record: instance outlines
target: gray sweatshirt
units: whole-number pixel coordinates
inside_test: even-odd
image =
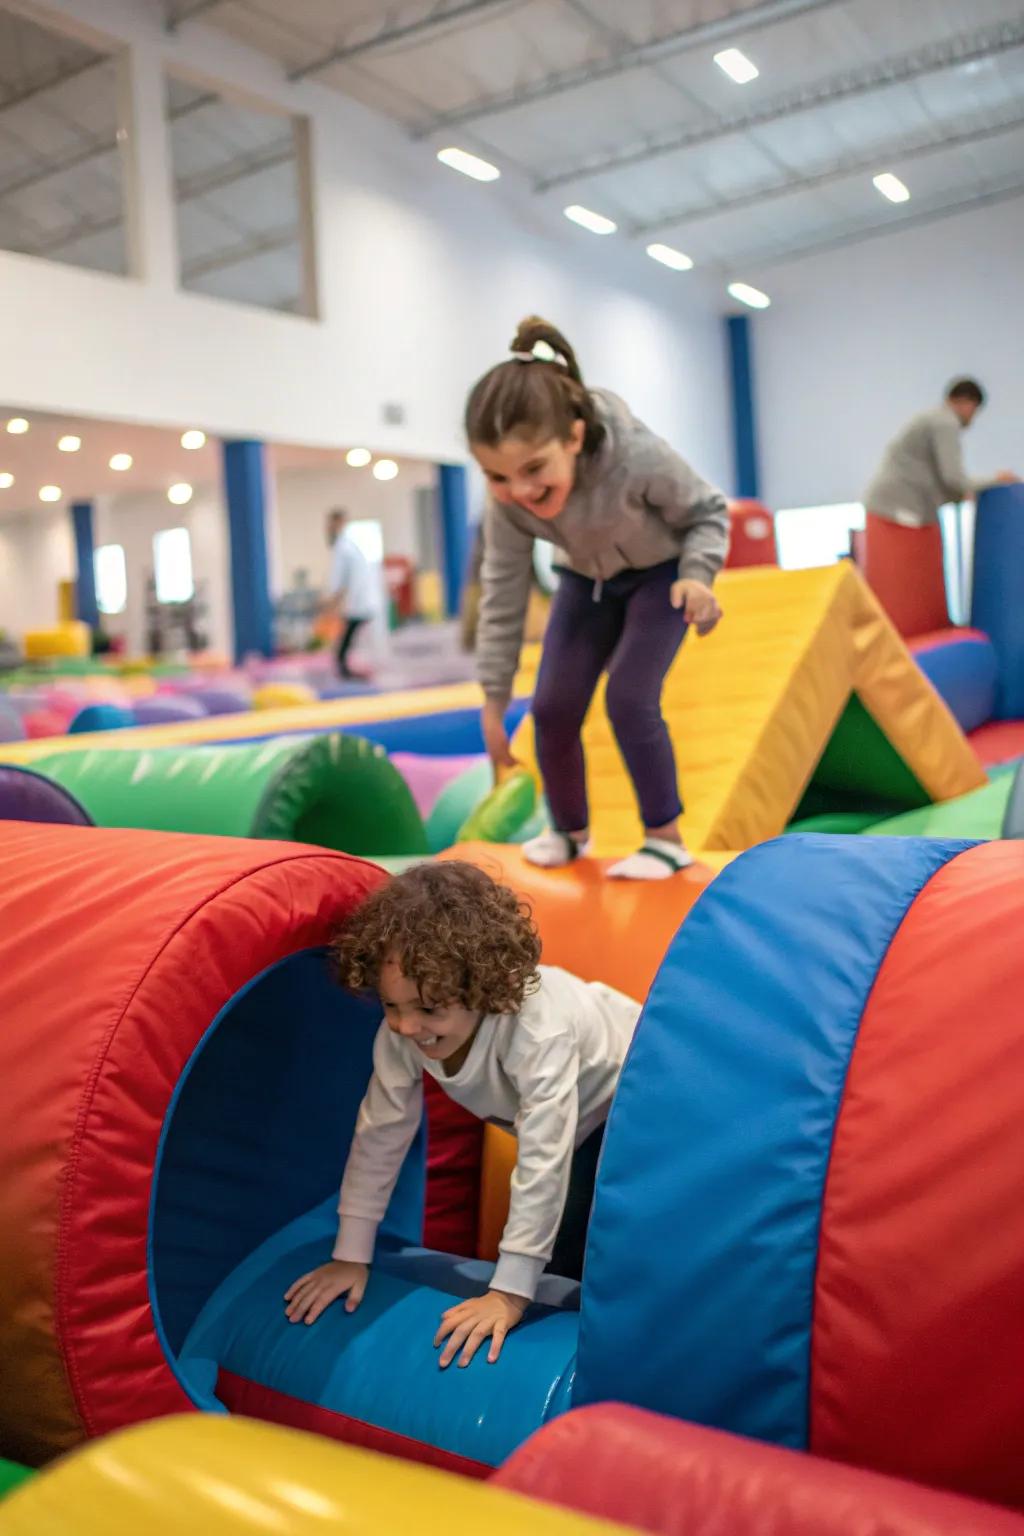
[[[962,501],[976,494],[988,482],[972,480],[968,475],[963,461],[961,436],[963,429],[958,417],[947,403],[914,416],[890,442],[864,496],[866,509],[891,520],[914,526],[923,526],[935,522],[940,508],[946,503]]]
[[[605,434],[594,453],[580,455],[575,486],[558,517],[546,521],[516,505],[489,504],[485,514],[481,596],[477,643],[478,674],[486,696],[504,700],[509,696],[519,657],[532,576],[534,540],[548,540],[565,552],[565,566],[599,582],[628,569],[646,569],[672,559],[678,560],[680,577],[711,583],[724,562],[729,542],[729,515],[724,495],[704,480],[664,441],[633,416],[625,403],[606,389],[591,390]]]

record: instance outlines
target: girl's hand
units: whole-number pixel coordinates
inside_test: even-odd
[[[671,603],[674,608],[683,610],[687,622],[694,625],[699,636],[706,636],[714,629],[722,615],[722,610],[711,589],[701,582],[694,579],[685,579],[674,582],[671,589]]]
[[[362,1300],[368,1281],[369,1267],[365,1264],[348,1261],[332,1260],[296,1280],[285,1294],[286,1314],[290,1322],[312,1324],[333,1301],[347,1293],[345,1312],[354,1312]]]
[[[498,700],[486,699],[482,711],[482,728],[486,749],[497,774],[498,770],[517,767],[516,760],[511,753],[508,736],[505,729],[504,720],[505,706]]]
[[[497,1362],[507,1333],[519,1322],[528,1305],[528,1299],[492,1289],[483,1296],[469,1299],[447,1310],[442,1316],[441,1324],[434,1339],[434,1348],[439,1347],[444,1340],[448,1340],[439,1360],[442,1369],[447,1367],[461,1348],[460,1367],[467,1366],[484,1340],[490,1337],[492,1341],[487,1357],[489,1363]]]

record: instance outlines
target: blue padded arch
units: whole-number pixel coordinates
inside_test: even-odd
[[[645,1007],[610,1116],[591,1223],[583,1288],[578,1371],[572,1403],[617,1400],[800,1449],[807,1446],[811,1319],[821,1204],[837,1114],[862,1011],[892,938],[921,888],[968,842],[789,835],[748,852],[725,870],[701,898],[669,949]]]

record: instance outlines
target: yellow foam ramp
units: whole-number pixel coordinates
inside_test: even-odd
[[[541,1503],[461,1477],[333,1443],[325,1438],[233,1417],[196,1414],[144,1424],[90,1444],[23,1485],[0,1505],[0,1536],[214,1536],[395,1536],[399,1533],[440,1536],[626,1536],[625,1528]]]
[[[725,616],[712,635],[700,640],[691,630],[666,680],[663,707],[677,755],[687,843],[700,850],[742,850],[781,832],[791,817],[852,692],[856,695],[933,801],[951,798],[986,783],[983,771],[950,712],[922,674],[865,583],[848,561],[830,567],[789,572],[761,566],[723,573],[716,586]],[[631,785],[605,714],[602,685],[584,726],[593,837],[598,855],[620,856],[637,847],[642,834]],[[534,765],[532,718],[526,717],[513,745],[519,759]],[[524,690],[531,682],[538,656],[529,654],[519,681]]]

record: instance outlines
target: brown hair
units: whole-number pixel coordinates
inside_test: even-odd
[[[334,940],[332,954],[339,983],[353,991],[377,990],[382,964],[393,957],[406,977],[416,982],[423,1001],[437,1006],[452,1003],[484,1013],[505,1014],[519,1012],[526,994],[536,983],[541,944],[528,907],[508,887],[499,884],[474,865],[454,860],[416,865],[377,889],[358,907]]]
[[[985,403],[985,393],[983,388],[975,379],[968,377],[963,377],[955,380],[950,384],[946,392],[946,398],[950,400],[957,399],[965,399],[980,407]]]
[[[585,423],[584,452],[593,452],[603,435],[593,398],[585,385],[573,348],[555,327],[535,315],[521,321],[509,350],[516,355],[492,368],[475,384],[466,402],[465,427],[468,442],[493,448],[512,433],[539,439],[556,437],[563,442],[569,439],[574,422],[581,419]],[[550,350],[552,357],[533,353],[539,343]]]

